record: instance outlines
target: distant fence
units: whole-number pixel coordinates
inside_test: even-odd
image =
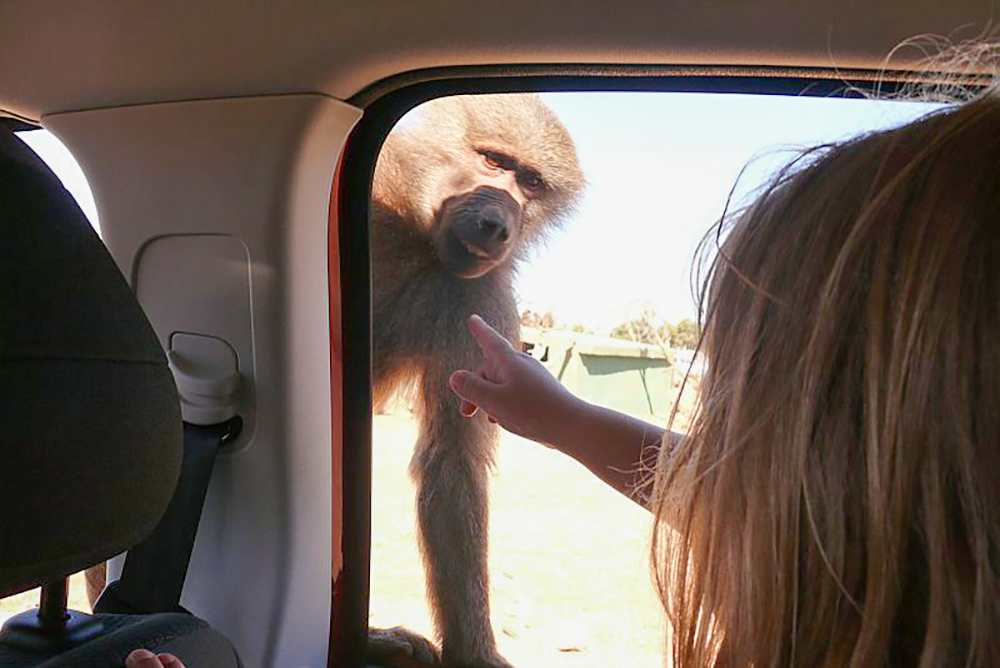
[[[652,345],[561,330],[544,330],[525,326],[521,332],[523,349],[544,364],[550,372],[573,392],[589,401],[637,416],[669,417],[679,374],[687,369],[675,369],[671,351]]]

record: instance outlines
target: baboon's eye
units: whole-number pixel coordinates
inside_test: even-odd
[[[487,166],[492,169],[511,169],[511,162],[509,158],[498,153],[490,151],[482,151],[481,154]]]
[[[543,190],[546,186],[545,182],[537,172],[531,171],[525,171],[520,174],[518,179],[522,187],[532,191],[538,191]]]

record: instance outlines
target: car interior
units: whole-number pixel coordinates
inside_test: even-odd
[[[198,3],[0,1],[0,459],[0,598],[40,587],[38,606],[9,619],[0,632],[0,666],[117,666],[138,646],[177,654],[192,668],[235,666],[282,668],[364,666],[372,571],[372,316],[368,218],[372,178],[380,146],[395,123],[420,103],[445,95],[518,92],[679,92],[840,97],[892,91],[929,76],[920,49],[895,49],[913,36],[934,35],[957,42],[986,34],[997,7],[989,0],[918,3],[657,2],[435,3],[364,2]],[[15,134],[39,128],[52,132],[69,149],[89,182],[100,219],[100,239],[55,175]],[[93,615],[66,610],[68,576],[105,560],[109,583]],[[980,73],[963,71],[963,83],[981,85]]]

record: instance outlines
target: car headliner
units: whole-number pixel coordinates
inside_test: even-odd
[[[879,69],[892,48],[906,38],[929,33],[965,38],[977,36],[992,16],[994,0],[838,3],[807,3],[788,0],[716,0],[667,2],[654,0],[528,2],[524,0],[484,3],[455,0],[412,2],[389,0],[248,2],[231,0],[197,3],[164,1],[2,0],[0,16],[0,111],[32,121],[48,113],[153,102],[286,93],[319,93],[345,100],[377,81],[411,70],[457,65],[562,64],[774,66]],[[921,57],[917,49],[907,49],[892,60],[893,67],[907,69]]]

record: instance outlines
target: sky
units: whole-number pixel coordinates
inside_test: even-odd
[[[581,324],[601,334],[649,309],[671,323],[696,315],[690,280],[692,259],[697,243],[722,213],[728,195],[742,169],[748,165],[736,193],[750,193],[800,148],[851,137],[866,131],[899,125],[931,111],[932,104],[831,98],[705,93],[553,93],[542,96],[573,136],[588,186],[577,213],[521,269],[517,287],[522,310],[552,313],[560,324]],[[19,133],[51,166],[99,230],[98,214],[85,177],[67,149],[48,131]]]
[[[65,187],[73,196],[93,226],[100,231],[96,205],[84,173],[71,153],[60,140],[49,132],[44,130],[17,133],[18,137],[24,141],[44,160],[60,179]]]
[[[934,109],[930,104],[856,99],[701,93],[552,93],[543,97],[574,137],[581,166],[589,184],[578,213],[521,272],[518,286],[522,307],[543,313],[551,310],[560,324],[578,323],[603,333],[648,309],[670,322],[697,316],[691,288],[691,262],[698,242],[722,214],[726,200],[742,168],[749,164],[737,191],[745,196],[794,155],[794,150],[876,129],[900,125]]]

